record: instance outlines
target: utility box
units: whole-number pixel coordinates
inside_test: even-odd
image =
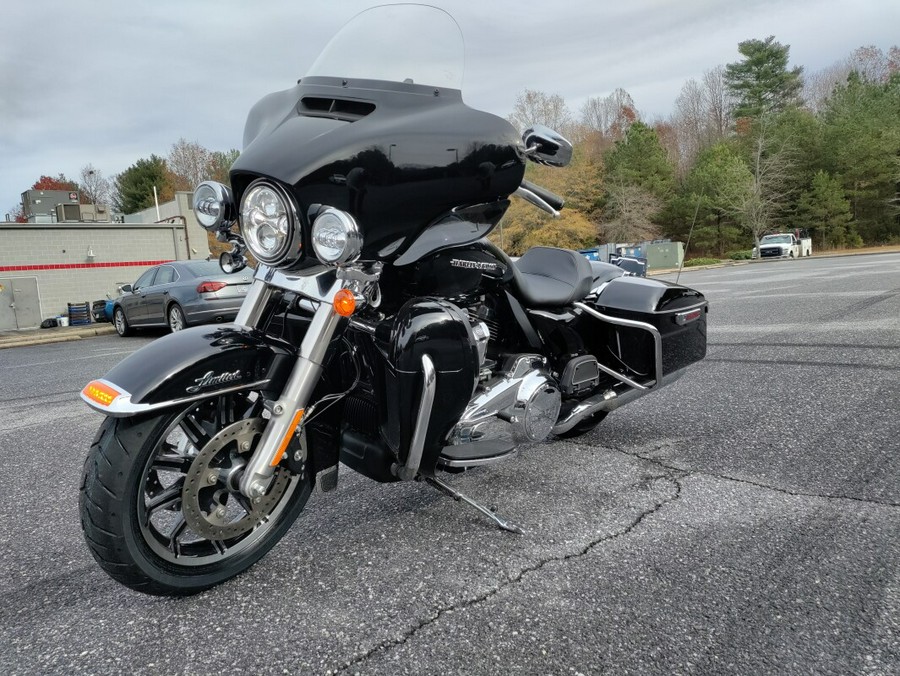
[[[663,243],[651,243],[643,246],[644,256],[647,260],[647,265],[648,269],[663,269],[678,268],[682,265],[684,258],[684,244],[681,242],[665,242]]]
[[[0,330],[35,328],[41,323],[41,308],[37,277],[2,277],[0,281]]]

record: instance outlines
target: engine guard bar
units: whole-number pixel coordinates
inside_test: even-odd
[[[602,313],[581,302],[575,302],[575,307],[604,322],[625,327],[642,329],[650,333],[654,341],[654,363],[655,380],[642,384],[599,363],[599,367],[604,373],[637,390],[648,390],[656,388],[663,380],[662,338],[658,329],[649,323],[609,316]]]

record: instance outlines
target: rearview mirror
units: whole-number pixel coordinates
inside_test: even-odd
[[[524,132],[522,139],[525,146],[526,157],[537,163],[556,167],[565,167],[570,163],[573,150],[572,144],[559,133],[543,125],[535,124]]]

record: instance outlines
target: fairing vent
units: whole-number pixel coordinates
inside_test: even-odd
[[[314,117],[325,117],[352,122],[366,116],[375,110],[375,104],[364,101],[323,97],[312,97],[308,96],[302,98],[298,107],[298,112],[302,115]]]

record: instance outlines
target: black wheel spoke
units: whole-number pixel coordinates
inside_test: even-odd
[[[173,472],[177,472],[183,474],[187,473],[192,462],[192,458],[176,454],[160,454],[153,462],[151,466],[152,470]]]
[[[147,505],[147,511],[148,517],[160,510],[169,508],[181,499],[183,484],[183,478],[163,490],[161,493],[152,497]]]
[[[218,417],[219,428],[225,427],[235,422],[236,418],[235,413],[235,401],[233,395],[219,395],[216,409]]]
[[[226,550],[227,550],[227,546],[224,541],[220,540],[211,541],[212,545],[216,548],[217,553],[221,554],[225,554]]]
[[[184,416],[180,424],[181,428],[190,440],[198,450],[203,448],[209,441],[211,437],[203,426],[201,422],[195,418],[193,413]]]
[[[187,524],[183,514],[180,512],[177,518],[168,537],[169,537],[168,547],[176,556],[180,555],[180,545],[178,542],[178,538],[184,533],[187,528]]]
[[[233,498],[242,509],[249,515],[252,511],[252,505],[250,501],[247,497],[240,493],[235,492],[231,494]]]

